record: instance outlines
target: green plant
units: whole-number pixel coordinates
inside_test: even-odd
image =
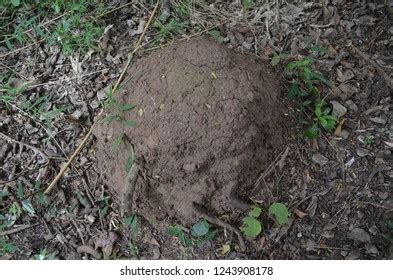
[[[363,143],[364,143],[365,146],[370,146],[374,144],[375,142],[375,137],[371,135],[367,135],[364,139]]]
[[[131,216],[124,219],[123,224],[126,229],[130,229],[131,233],[131,235],[128,241],[128,246],[132,255],[137,256],[139,255],[139,250],[137,245],[136,244],[136,239],[138,231],[138,219],[136,215],[134,214],[131,215]]]
[[[27,115],[31,118],[37,121],[45,123],[47,126],[51,127],[54,119],[61,113],[66,110],[63,108],[56,108],[54,107],[49,110],[47,109],[52,101],[50,96],[46,95],[39,96],[31,101],[28,94],[25,94],[32,83],[26,82],[19,85],[12,85],[12,80],[10,76],[6,79],[2,79],[0,86],[0,103],[4,103],[5,106],[8,110],[15,109]]]
[[[215,237],[215,232],[212,225],[206,220],[201,220],[192,226],[190,231],[191,237],[186,233],[184,227],[180,226],[182,225],[168,226],[167,233],[172,236],[177,237],[183,246],[188,247],[197,245],[200,245],[202,241],[207,240],[211,240]]]
[[[2,2],[0,6],[4,11],[3,18],[8,19],[8,22],[14,22],[18,23],[12,26],[5,21],[3,25],[8,27],[8,34],[3,33],[2,40],[11,51],[15,45],[23,46],[33,40],[42,40],[51,45],[55,44],[60,46],[64,54],[71,54],[75,52],[84,53],[91,49],[95,48],[95,43],[103,33],[103,28],[95,21],[93,16],[102,12],[102,5],[97,5],[91,1],[85,0],[80,1],[72,0],[68,1],[62,0],[49,1],[49,0],[38,1],[32,0],[13,0],[8,3],[8,1]],[[33,11],[33,16],[30,12]]]
[[[174,225],[176,226],[169,226],[167,230],[167,233],[170,235],[178,238],[183,246],[188,247],[193,246],[193,242],[192,241],[187,235],[184,231],[183,227],[179,225]]]
[[[221,34],[220,31],[216,30],[212,30],[207,33],[214,39],[220,43],[223,43],[224,42],[224,38]]]
[[[289,216],[289,212],[287,207],[282,203],[277,202],[273,202],[269,208],[268,212],[269,214],[274,216],[278,224],[281,225],[288,223]]]
[[[107,98],[103,106],[110,111],[110,114],[103,119],[102,120],[103,123],[111,123],[115,120],[121,124],[121,131],[116,137],[112,145],[112,149],[115,151],[117,150],[122,142],[125,135],[125,126],[133,126],[136,124],[135,121],[129,120],[125,118],[125,113],[135,108],[135,105],[131,104],[123,104],[118,101],[111,87],[110,86],[106,92]]]
[[[262,211],[260,207],[254,206],[252,206],[247,216],[243,218],[243,226],[240,228],[243,233],[248,237],[253,238],[257,237],[262,231],[263,227],[261,222],[257,219],[261,214]]]
[[[8,242],[5,238],[1,237],[0,238],[0,256],[3,255],[7,254],[11,254],[15,252],[18,248],[17,247],[14,243]]]
[[[336,124],[336,118],[332,113],[332,109],[330,108],[322,97],[320,91],[323,85],[330,86],[331,82],[322,75],[314,71],[311,66],[315,60],[311,57],[306,57],[306,58],[288,63],[285,68],[286,71],[294,74],[295,78],[293,82],[291,82],[290,88],[288,94],[289,99],[297,99],[301,101],[303,108],[312,112],[313,114],[313,120],[311,126],[306,130],[305,135],[306,138],[313,139],[317,137],[321,128],[330,131],[334,129]]]
[[[246,12],[247,11],[251,8],[253,1],[254,0],[242,0],[243,8]]]
[[[51,253],[46,250],[46,248],[42,250],[40,250],[39,254],[34,255],[33,260],[54,260],[59,259],[56,257],[56,253],[53,252]]]

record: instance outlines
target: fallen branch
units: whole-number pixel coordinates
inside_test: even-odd
[[[13,234],[30,228],[39,225],[38,222],[37,224],[27,225],[21,226],[17,228],[6,231],[4,231],[0,232],[0,237]]]
[[[58,181],[63,175],[77,155],[82,149],[91,135],[94,128],[96,124],[93,124],[86,135],[73,154],[66,163],[61,169],[55,178],[47,188],[44,193],[47,194],[51,191]],[[144,30],[141,35],[129,57],[125,66],[113,89],[113,94],[117,90],[132,60],[133,56],[140,47],[141,42],[157,10],[160,1],[157,1],[153,11],[149,18]]]

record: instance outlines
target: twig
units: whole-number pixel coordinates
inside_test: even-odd
[[[25,46],[11,51],[6,53],[2,55],[0,55],[0,59],[3,58],[7,57],[7,56],[12,54],[17,53],[32,46],[36,45],[36,43],[38,44],[44,41],[44,39],[42,39],[38,41]]]
[[[358,56],[374,67],[382,77],[385,81],[388,87],[392,90],[393,90],[393,81],[385,71],[380,67],[378,63],[371,59],[364,53],[361,51],[350,42],[347,45],[347,46],[352,53]]]
[[[6,231],[4,231],[0,232],[0,237],[16,233],[30,228],[39,225],[38,222],[37,224],[27,225],[21,226],[17,228]]]
[[[92,129],[90,129],[82,141],[69,159],[66,164],[62,167],[60,171],[55,178],[44,192],[44,194],[48,194],[53,188],[68,168],[69,166],[78,154],[82,149],[86,143],[92,133]]]
[[[134,1],[130,1],[132,2],[129,2],[125,4],[108,11],[93,18],[95,20],[99,19],[100,18],[116,11],[123,8],[134,4]]]
[[[205,209],[201,206],[194,202],[193,202],[192,206],[193,208],[200,216],[208,221],[213,224],[216,224],[231,231],[235,233],[238,237],[239,242],[241,251],[243,252],[247,249],[246,248],[242,235],[239,230],[234,227],[231,225],[223,221],[218,218],[211,215],[207,213]]]
[[[82,149],[91,135],[94,128],[96,124],[93,124],[84,138],[72,155],[67,162],[61,169],[55,178],[48,187],[45,191],[44,193],[47,194],[51,191],[58,181],[63,175],[77,155]],[[140,44],[153,18],[159,5],[160,0],[158,0],[151,15],[150,16],[145,28],[135,46],[134,49],[129,56],[128,60],[124,68],[113,89],[114,93],[118,88],[129,66],[133,56],[140,47]]]

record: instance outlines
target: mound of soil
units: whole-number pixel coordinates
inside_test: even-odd
[[[204,37],[176,43],[139,60],[128,72],[129,80],[119,93],[118,97],[121,102],[135,104],[137,108],[126,114],[126,118],[137,121],[135,127],[126,127],[125,132],[127,139],[122,143],[118,152],[112,152],[111,145],[121,130],[121,126],[117,123],[98,125],[94,132],[98,146],[97,157],[100,171],[112,191],[123,198],[128,191],[129,184],[125,183],[127,158],[133,145],[136,157],[135,163],[139,169],[133,201],[133,206],[139,214],[150,219],[176,218],[185,225],[196,222],[198,217],[192,206],[193,202],[200,204],[216,214],[232,211],[235,206],[243,207],[236,198],[236,193],[249,193],[261,171],[269,165],[282,139],[282,115],[278,98],[280,91],[279,79],[272,71],[268,64],[252,56],[239,53]]]

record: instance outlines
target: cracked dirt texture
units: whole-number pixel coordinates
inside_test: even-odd
[[[120,130],[120,125],[116,123],[99,125],[94,132],[97,139],[97,156],[100,172],[105,178],[110,190],[120,196],[125,193],[124,180],[126,176],[125,165],[131,149],[130,142],[134,145],[136,156],[136,163],[141,167],[136,186],[133,205],[137,213],[149,219],[160,220],[173,217],[185,225],[195,223],[198,218],[191,208],[192,202],[196,202],[204,206],[214,214],[218,215],[233,211],[234,206],[231,200],[233,192],[245,194],[250,192],[258,176],[272,161],[282,140],[282,112],[278,98],[280,91],[280,82],[267,63],[255,57],[239,53],[207,38],[199,38],[184,42],[178,42],[138,60],[128,71],[129,80],[119,93],[119,99],[124,103],[136,104],[136,109],[126,114],[127,119],[136,120],[137,126],[125,128],[128,140],[122,143],[119,151],[115,153],[111,150],[111,144]]]

